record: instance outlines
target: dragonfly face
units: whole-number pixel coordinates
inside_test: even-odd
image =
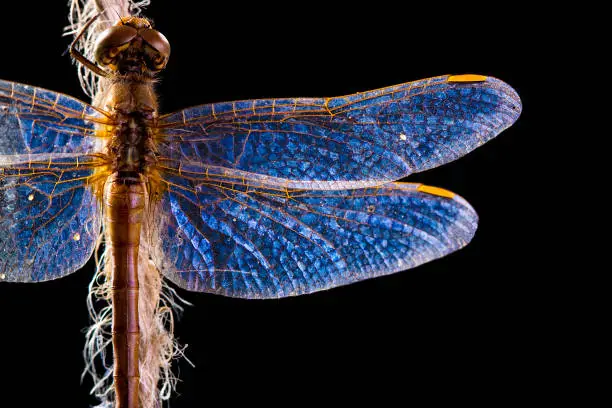
[[[170,53],[170,44],[163,34],[153,29],[149,21],[143,18],[130,17],[126,19],[121,19],[118,23],[104,31],[97,40],[95,48],[95,59],[102,66],[121,75],[136,74],[151,76],[166,66]]]

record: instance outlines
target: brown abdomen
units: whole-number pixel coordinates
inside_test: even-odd
[[[138,256],[140,240],[140,233],[145,203],[145,191],[144,184],[131,178],[124,178],[115,173],[109,179],[105,187],[103,198],[106,230],[106,242],[112,268],[112,303],[113,311],[112,334],[114,357],[114,380],[116,396],[116,408],[138,408],[139,392],[139,345],[140,337],[138,307]]]

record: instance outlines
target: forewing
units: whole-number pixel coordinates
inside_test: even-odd
[[[0,169],[0,281],[19,282],[33,282],[55,279],[77,270],[89,259],[95,247],[100,231],[100,211],[98,201],[86,184],[87,178],[92,175],[92,170],[76,170],[58,171],[7,169]]]
[[[244,298],[272,298],[304,294],[408,269],[455,251],[469,242],[477,228],[477,215],[465,200],[447,191],[415,184],[393,183],[366,189],[315,191],[266,190],[219,183],[194,184],[181,177],[168,177],[169,186],[152,213],[146,235],[154,263],[171,280],[186,289]]]
[[[102,142],[101,138],[95,137],[94,120],[103,123],[106,119],[102,113],[89,105],[76,99],[56,92],[21,84],[0,80],[0,168],[36,161],[40,162],[59,159],[70,159],[80,155],[98,153]]]
[[[454,160],[486,142],[514,123],[521,111],[521,102],[515,91],[505,83],[492,77],[463,75],[436,77],[342,97],[330,98],[303,98],[241,101],[198,106],[162,117],[159,123],[159,150],[164,168],[199,174],[224,172],[218,168],[232,169],[235,174],[255,173],[263,176],[265,184],[299,188],[337,189],[362,187],[395,180]]]

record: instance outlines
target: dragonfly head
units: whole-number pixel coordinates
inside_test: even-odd
[[[132,73],[153,75],[164,68],[167,64],[170,52],[170,45],[165,36],[153,28],[147,19],[135,17],[123,18],[117,23],[100,34],[95,46],[95,54],[96,62],[105,68],[123,75]]]

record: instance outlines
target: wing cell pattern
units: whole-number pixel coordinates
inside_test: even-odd
[[[272,298],[304,294],[408,269],[455,251],[469,242],[477,228],[477,215],[465,200],[455,195],[451,198],[422,192],[420,184],[393,183],[366,189],[319,191],[260,189],[222,183],[189,183],[184,178],[168,176],[169,188],[158,205],[149,231],[156,265],[171,280],[186,289],[244,298]]]
[[[87,186],[85,181],[91,174],[92,170],[77,170],[57,172],[37,170],[22,170],[0,169],[0,275],[1,281],[18,282],[35,282],[55,279],[78,270],[91,256],[100,232],[100,222],[99,205],[96,198]]]
[[[87,183],[97,165],[95,155],[103,142],[95,133],[94,122],[103,123],[105,119],[102,114],[89,105],[71,97],[36,87],[0,80],[0,281],[19,282],[36,282],[58,278],[79,269],[91,256],[100,232],[100,211],[98,202]]]
[[[515,91],[502,81],[489,77],[479,82],[455,82],[442,76],[337,98],[306,98],[241,101],[197,106],[161,118],[159,150],[169,168],[189,166],[193,173],[204,173],[216,166],[286,180],[284,185],[292,188],[341,189],[367,186],[397,179],[453,161],[486,142],[514,123],[521,111],[521,102]]]
[[[72,157],[96,152],[100,150],[101,139],[95,136],[94,124],[90,119],[104,121],[102,115],[91,106],[76,99],[62,94],[31,86],[0,80],[0,167],[28,162],[34,160],[40,161],[60,157]]]

